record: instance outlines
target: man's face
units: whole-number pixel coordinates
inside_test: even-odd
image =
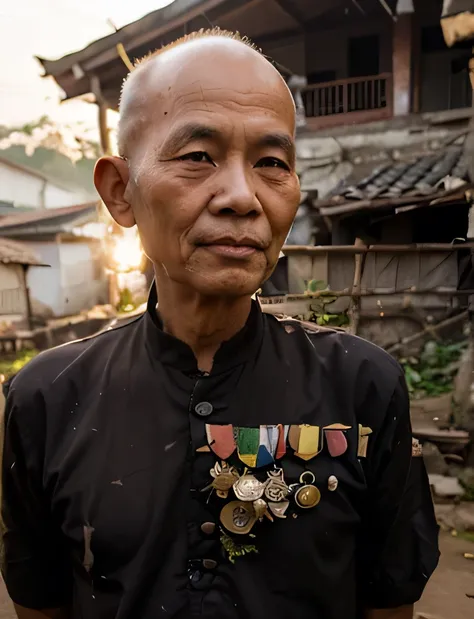
[[[159,61],[166,73],[168,90],[159,97],[151,97],[145,107],[146,125],[139,130],[139,135],[129,157],[130,175],[128,194],[145,252],[162,274],[205,295],[243,295],[253,293],[272,272],[296,212],[300,198],[299,184],[294,167],[294,111],[291,96],[273,68],[253,52],[233,42],[230,55],[226,49],[218,57],[210,45],[195,58],[179,64],[171,78],[164,57],[186,55],[184,48],[169,52]],[[147,75],[147,87],[152,91],[160,77],[159,71]]]

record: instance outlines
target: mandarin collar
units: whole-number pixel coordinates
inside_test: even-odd
[[[147,304],[147,310],[144,317],[146,344],[152,356],[160,362],[185,372],[198,373],[197,361],[192,350],[187,344],[170,334],[164,332],[162,322],[157,311],[158,297],[157,293],[156,282],[153,282]],[[218,374],[244,363],[256,355],[262,344],[264,329],[264,319],[258,302],[252,301],[251,310],[246,323],[242,329],[229,340],[222,343],[215,356],[211,375]]]

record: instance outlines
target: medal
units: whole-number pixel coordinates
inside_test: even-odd
[[[244,535],[249,533],[257,520],[257,517],[252,503],[237,501],[232,501],[224,506],[220,514],[220,519],[223,526],[231,533]]]
[[[239,475],[236,469],[223,461],[222,464],[216,463],[214,467],[210,471],[211,476],[214,478],[212,483],[202,490],[205,491],[212,487],[216,492],[219,497],[224,499],[227,498],[229,490],[233,487],[234,483],[239,479]]]
[[[368,427],[365,427],[359,424],[358,428],[359,428],[358,450],[357,453],[358,457],[367,457],[367,452],[369,436],[372,432],[372,429]]]
[[[328,490],[332,492],[336,490],[338,486],[338,480],[336,476],[332,475],[328,478]]]
[[[305,471],[300,478],[300,485],[296,490],[294,495],[296,504],[301,508],[306,509],[313,508],[320,502],[321,496],[319,489],[314,485],[315,477],[313,473],[309,471]]]
[[[270,501],[276,503],[282,502],[287,496],[290,490],[284,480],[284,476],[283,469],[275,469],[277,470],[267,472],[269,478],[265,487],[264,493],[266,498]]]
[[[233,425],[214,425],[206,424],[206,434],[209,446],[216,455],[222,460],[228,459],[233,453],[236,447],[235,443]]]
[[[246,502],[255,501],[263,496],[266,484],[261,482],[253,475],[244,473],[233,485],[233,489],[236,496],[240,501]]]
[[[273,502],[269,501],[268,504],[270,511],[275,517],[283,519],[286,518],[285,512],[286,512],[290,504],[288,500],[284,500],[280,502]]]
[[[262,521],[263,517],[267,512],[268,507],[266,502],[262,499],[258,499],[253,502],[253,504],[254,510],[257,518]]]
[[[256,468],[257,456],[260,444],[260,428],[248,428],[240,427],[236,429],[236,433],[238,453],[240,460],[250,468]]]
[[[333,457],[337,457],[343,455],[346,451],[348,446],[346,437],[343,431],[350,429],[350,426],[346,426],[342,424],[337,423],[324,427],[324,432],[329,453]]]

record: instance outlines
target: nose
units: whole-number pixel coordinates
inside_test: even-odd
[[[222,167],[214,177],[217,184],[213,197],[208,206],[211,214],[218,215],[257,216],[263,211],[262,207],[257,197],[255,185],[252,178],[252,170],[247,170],[243,162],[235,162]]]

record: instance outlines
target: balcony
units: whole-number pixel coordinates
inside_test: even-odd
[[[306,86],[303,93],[308,128],[314,130],[349,124],[363,123],[391,118],[393,114],[393,97],[392,74],[388,73],[375,76],[352,78]]]

